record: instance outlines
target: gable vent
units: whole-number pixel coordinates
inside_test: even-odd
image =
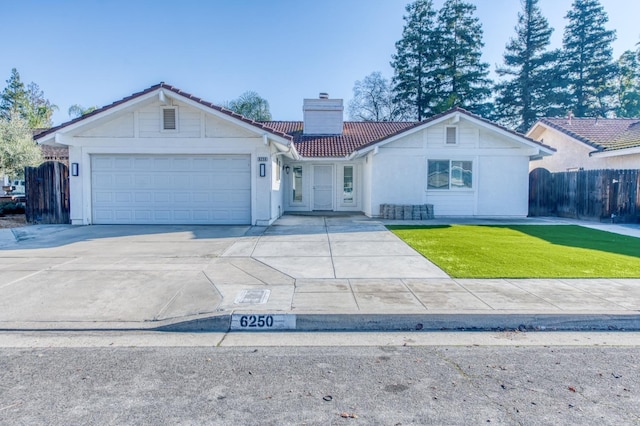
[[[457,128],[455,127],[446,127],[446,144],[457,144]]]
[[[166,130],[176,130],[176,109],[174,108],[164,108],[163,111],[163,129]]]

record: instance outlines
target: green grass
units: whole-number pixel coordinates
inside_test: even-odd
[[[572,225],[530,225],[508,226],[452,225],[442,226],[389,226],[388,228],[407,243],[450,275],[457,278],[640,278],[640,239]]]

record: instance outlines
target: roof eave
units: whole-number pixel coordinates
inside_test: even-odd
[[[598,150],[590,152],[589,155],[591,157],[607,157],[622,156],[627,155],[640,154],[640,146],[633,146],[635,147],[617,149],[607,150],[601,150],[603,151]]]
[[[160,83],[126,97],[111,104],[107,105],[92,112],[42,132],[33,138],[39,143],[49,144],[57,133],[66,134],[115,112],[122,111],[147,100],[157,97],[161,102],[165,103],[167,97],[175,99],[223,119],[230,120],[257,134],[268,132],[271,138],[287,146],[293,145],[293,138],[289,135],[277,131],[241,115],[203,100],[164,83]]]

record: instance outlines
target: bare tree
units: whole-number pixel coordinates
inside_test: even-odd
[[[405,118],[398,107],[393,101],[393,96],[390,82],[379,72],[373,72],[361,81],[359,80],[355,82],[353,90],[353,98],[349,103],[349,113],[351,120],[358,121],[400,121]]]

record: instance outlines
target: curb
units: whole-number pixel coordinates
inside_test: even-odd
[[[232,315],[227,314],[177,322],[152,328],[156,331],[179,332],[228,332],[232,331],[245,332],[265,332],[284,331],[307,332],[360,332],[425,331],[498,331],[505,330],[540,331],[640,331],[640,314],[602,314],[596,313],[574,314],[514,313],[498,314],[449,313],[447,314],[272,314],[277,315],[293,316],[295,326],[286,330],[250,328],[240,329],[232,327]]]
[[[95,332],[106,331],[127,332],[146,331],[195,333],[216,332],[372,332],[495,331],[515,330],[526,331],[640,331],[640,313],[628,314],[594,313],[567,314],[547,313],[501,313],[497,314],[473,313],[395,314],[358,314],[304,313],[296,314],[279,312],[275,313],[261,312],[262,317],[270,316],[281,319],[285,317],[288,327],[259,328],[239,327],[238,317],[253,315],[247,313],[204,315],[188,319],[173,318],[168,320],[136,322],[26,322],[0,323],[0,332],[53,332],[78,331]]]

